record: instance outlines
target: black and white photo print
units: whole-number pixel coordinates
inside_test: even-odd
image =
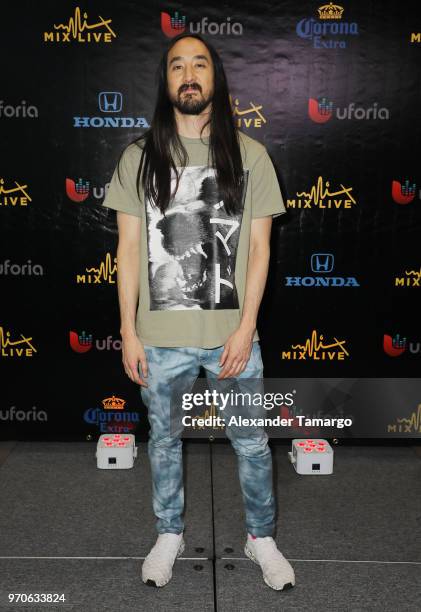
[[[202,309],[206,310],[223,309],[235,309],[239,308],[235,279],[235,266],[249,170],[244,171],[243,191],[239,211],[236,215],[232,216],[227,213],[224,204],[220,199],[216,178],[215,169],[207,166],[187,166],[182,171],[177,191],[164,216],[150,201],[146,201],[146,215],[148,246],[148,269],[150,300],[150,310]],[[171,188],[173,194],[175,187],[175,176],[172,171]]]

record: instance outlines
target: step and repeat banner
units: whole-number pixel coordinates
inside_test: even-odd
[[[421,435],[421,388],[416,389],[421,365],[420,293],[421,261],[420,75],[421,25],[410,2],[347,2],[341,4],[276,0],[208,4],[143,1],[30,2],[19,0],[2,5],[1,148],[0,192],[1,382],[0,434],[2,439],[69,438],[95,440],[100,433],[131,432],[146,440],[149,425],[138,387],[127,378],[122,365],[117,288],[117,231],[115,211],[100,207],[121,150],[149,127],[154,109],[157,65],[170,39],[182,31],[203,34],[220,52],[228,78],[233,114],[239,129],[266,145],[277,171],[288,213],[273,221],[271,267],[258,322],[266,378],[293,381],[327,379],[336,381],[372,379],[369,395],[357,395],[365,415],[387,404],[388,419],[375,435],[410,437]],[[363,430],[348,428],[348,436],[363,436]],[[382,381],[398,381],[385,392]],[[376,403],[376,383],[381,390],[381,404]],[[325,401],[318,396],[318,410]]]

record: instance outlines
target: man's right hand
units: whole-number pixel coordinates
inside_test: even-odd
[[[122,359],[125,371],[131,380],[142,386],[148,387],[147,382],[140,377],[138,367],[140,361],[143,378],[148,377],[148,366],[145,351],[143,345],[135,333],[122,336]]]

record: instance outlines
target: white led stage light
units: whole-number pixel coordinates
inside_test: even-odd
[[[333,449],[326,440],[318,439],[292,439],[292,450],[288,453],[289,459],[293,465],[297,473],[305,475],[312,474],[324,475],[333,473]]]
[[[135,436],[132,434],[104,434],[100,436],[97,445],[97,450],[95,454],[97,458],[97,467],[100,469],[125,469],[132,468],[134,464],[134,458],[137,457],[137,448],[135,445]]]

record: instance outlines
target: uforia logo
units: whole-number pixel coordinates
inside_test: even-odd
[[[16,410],[16,406],[12,406],[6,410],[0,410],[0,421],[18,421],[20,422],[25,421],[29,422],[44,421],[44,422],[48,420],[48,416],[45,410],[37,410],[36,406],[34,406],[30,409],[26,411],[22,410]]]
[[[31,105],[27,106],[26,100],[22,100],[20,105],[16,106],[10,105],[5,105],[3,100],[0,100],[0,118],[38,118],[38,107]]]
[[[106,116],[84,117],[74,117],[73,127],[80,128],[131,128],[136,127],[148,129],[149,125],[145,117],[132,117],[116,116],[122,111],[123,97],[121,92],[100,92],[98,99],[99,110]]]
[[[14,182],[14,186],[8,188],[4,186],[4,179],[0,177],[0,206],[27,206],[32,200],[27,191],[28,185],[26,184],[22,185],[15,181]]]
[[[85,422],[91,425],[93,424],[98,426],[101,433],[128,433],[136,429],[139,420],[139,416],[137,412],[124,412],[126,401],[113,395],[112,397],[102,400],[103,408],[94,408],[86,410],[84,414],[84,418]]]
[[[91,189],[90,181],[79,178],[77,182],[70,178],[66,178],[65,185],[66,190],[66,194],[70,200],[74,201],[79,203],[84,201],[89,197]],[[98,187],[94,186],[92,189],[92,194],[95,199],[103,199],[109,186],[109,182],[103,187]]]
[[[266,123],[267,121],[262,112],[262,105],[257,105],[252,102],[249,103],[249,107],[244,109],[240,109],[240,103],[238,98],[235,98],[233,103],[231,93],[229,96],[231,107],[233,110],[233,114],[236,124],[239,129],[250,128],[258,128],[262,127],[262,123]]]
[[[349,354],[345,347],[345,340],[339,340],[334,337],[333,342],[327,343],[323,343],[324,337],[321,333],[319,338],[316,330],[313,330],[310,338],[306,340],[304,344],[291,345],[291,349],[286,351],[282,351],[281,356],[282,359],[291,360],[305,360],[307,359],[333,361],[331,360],[344,360]]]
[[[370,107],[366,109],[361,107],[355,107],[355,103],[351,103],[346,107],[333,109],[333,103],[323,96],[319,99],[310,98],[308,105],[308,113],[311,120],[320,124],[324,124],[333,117],[339,120],[388,120],[390,116],[389,110],[384,107],[378,108],[378,103],[376,102]]]
[[[419,270],[407,270],[404,272],[405,276],[399,276],[395,277],[395,287],[407,287],[411,288],[415,287],[419,287],[421,286],[420,282],[421,278],[421,266]]]
[[[84,331],[80,334],[74,331],[70,331],[69,333],[70,347],[77,353],[82,354],[87,352],[93,348],[94,345],[97,350],[121,350],[122,345],[121,340],[113,340],[111,335],[101,340],[97,339],[94,343],[92,334],[88,334]]]
[[[231,17],[227,17],[226,21],[221,23],[209,22],[207,17],[203,17],[201,21],[196,23],[190,22],[188,25],[188,30],[192,33],[198,33],[212,35],[243,35],[243,27],[241,23],[237,22],[231,23]],[[161,12],[161,28],[163,32],[167,37],[172,38],[182,33],[186,30],[186,15],[180,16],[178,12],[175,12],[173,18],[167,12]]]
[[[32,264],[32,260],[28,260],[25,264],[10,263],[12,262],[10,260],[6,260],[2,263],[0,263],[0,276],[44,276],[44,271],[43,267],[39,264]]]
[[[419,199],[421,199],[421,189],[417,195],[416,191],[417,187],[415,182],[412,183],[407,179],[402,183],[396,180],[392,180],[392,187],[391,191],[393,200],[398,204],[405,205],[410,203],[418,196]]]
[[[358,287],[360,286],[355,277],[324,276],[333,272],[334,264],[334,255],[330,253],[316,253],[311,255],[311,271],[318,276],[289,276],[285,277],[285,286],[320,287]]]
[[[421,342],[408,342],[406,337],[402,339],[398,333],[393,338],[386,334],[384,334],[383,341],[383,348],[386,354],[392,357],[400,356],[408,349],[411,354],[420,354],[421,350]]]
[[[112,19],[105,19],[100,16],[98,22],[88,24],[88,16],[86,12],[83,13],[83,18],[82,20],[80,8],[76,6],[74,16],[69,18],[67,24],[53,24],[54,31],[44,32],[44,42],[66,42],[70,43],[72,40],[81,43],[111,43],[113,38],[117,37],[111,26]]]
[[[94,267],[86,268],[85,273],[76,275],[76,282],[79,284],[101,284],[106,281],[110,284],[115,284],[115,274],[117,270],[117,260],[115,256],[112,264],[111,254],[107,253],[105,257],[105,262],[101,262],[98,267]]]
[[[11,334],[10,331],[4,332],[4,328],[0,326],[0,357],[32,357],[37,351],[31,342],[33,337],[26,337],[21,333],[19,338],[14,340],[10,338]]]
[[[296,25],[296,34],[302,38],[313,41],[313,47],[319,49],[347,48],[347,43],[344,37],[359,35],[358,26],[357,22],[343,22],[341,21],[344,8],[339,5],[335,5],[331,2],[327,5],[323,5],[318,8],[318,21],[313,18],[304,18]]]
[[[321,209],[338,209],[343,208],[348,209],[357,203],[351,193],[353,187],[346,187],[341,184],[341,189],[334,191],[329,191],[330,181],[325,181],[325,185],[323,185],[323,178],[319,176],[316,185],[312,186],[309,192],[296,192],[297,199],[287,199],[287,208],[294,208],[301,209],[317,207]]]

